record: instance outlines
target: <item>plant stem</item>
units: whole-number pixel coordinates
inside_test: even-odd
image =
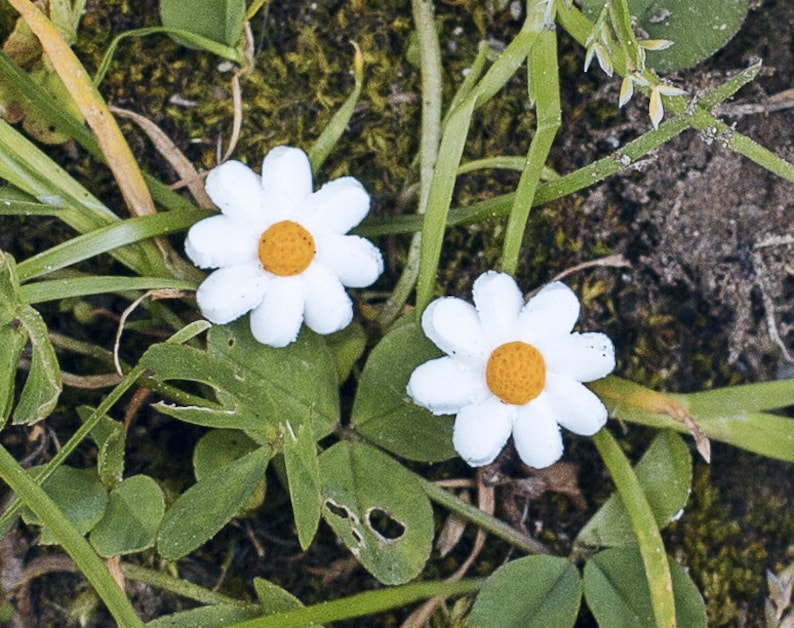
[[[246,604],[228,596],[210,590],[182,579],[171,576],[166,573],[147,568],[129,563],[121,563],[121,569],[125,578],[145,583],[158,588],[195,601],[205,605],[228,604],[235,604],[241,606],[254,608],[254,605]]]
[[[362,593],[331,601],[274,614],[234,624],[234,628],[287,628],[321,624],[359,617],[363,617],[405,606],[417,601],[433,597],[445,597],[465,595],[477,592],[483,584],[483,579],[469,579],[456,582],[422,582],[386,588]]]
[[[442,72],[440,47],[437,34],[432,0],[412,0],[412,8],[419,46],[422,84],[422,113],[419,162],[420,166],[419,199],[417,214],[421,215],[425,213],[439,149],[441,128],[442,92]],[[407,259],[402,273],[392,293],[384,306],[378,321],[384,328],[388,328],[398,316],[413,289],[419,276],[422,232],[418,231],[413,236],[409,247]]]
[[[418,480],[430,499],[443,506],[463,518],[473,523],[487,532],[505,541],[520,550],[528,554],[552,554],[550,549],[538,541],[525,535],[504,522],[461,500],[452,493],[417,475]]]
[[[534,13],[534,25],[538,32],[538,45],[534,46],[528,55],[528,83],[530,94],[536,97],[537,128],[531,141],[524,168],[521,175],[508,221],[503,245],[502,260],[502,271],[515,276],[527,221],[544,167],[554,139],[561,123],[560,94],[558,76],[557,49],[556,32],[544,28],[544,8],[542,4],[537,4],[528,10]]]

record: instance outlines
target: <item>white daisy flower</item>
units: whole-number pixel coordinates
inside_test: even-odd
[[[251,331],[259,342],[276,347],[286,346],[297,338],[302,322],[319,334],[329,334],[345,328],[352,320],[352,303],[344,288],[370,286],[382,274],[383,262],[380,251],[369,241],[346,233],[361,222],[369,210],[369,196],[359,181],[351,177],[337,178],[313,193],[311,168],[306,154],[300,149],[283,146],[272,149],[264,158],[261,177],[241,162],[229,161],[211,170],[206,181],[206,191],[222,213],[196,223],[188,232],[185,246],[187,255],[200,268],[216,268],[197,290],[197,300],[203,316],[215,324],[227,324],[251,310]]]
[[[520,457],[527,465],[537,468],[547,467],[559,459],[564,449],[558,425],[580,435],[593,435],[606,423],[607,410],[597,396],[582,384],[606,376],[615,366],[614,348],[610,339],[603,333],[572,333],[580,308],[578,299],[570,288],[558,281],[547,285],[526,303],[515,281],[507,274],[490,271],[477,278],[473,288],[474,306],[459,298],[451,297],[440,298],[430,304],[422,317],[423,331],[447,356],[424,363],[413,371],[406,390],[415,402],[436,414],[456,414],[452,441],[456,450],[472,467],[490,464],[501,451],[511,434]]]

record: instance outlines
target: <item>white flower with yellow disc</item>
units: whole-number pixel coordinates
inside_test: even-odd
[[[352,320],[352,303],[344,288],[370,286],[382,274],[383,262],[380,251],[366,239],[346,233],[361,222],[369,210],[369,196],[361,184],[352,177],[337,178],[313,192],[311,168],[306,154],[300,149],[282,146],[272,149],[263,160],[261,177],[241,162],[229,161],[209,171],[205,190],[222,213],[196,223],[188,232],[185,248],[190,259],[200,268],[216,268],[197,290],[197,300],[203,316],[215,324],[228,323],[251,311],[250,324],[253,335],[259,342],[276,347],[286,346],[296,339],[303,323],[319,334],[329,334],[345,328]]]
[[[558,281],[547,285],[527,302],[513,279],[507,274],[490,271],[477,278],[473,288],[474,306],[459,298],[445,297],[431,303],[422,316],[422,326],[426,335],[446,356],[422,364],[411,374],[407,391],[414,401],[435,414],[456,414],[453,436],[454,449],[473,467],[492,463],[512,435],[520,458],[529,466],[543,468],[556,462],[562,454],[563,446],[559,426],[581,435],[594,435],[607,421],[607,410],[597,396],[581,383],[607,376],[615,367],[614,347],[610,339],[603,333],[571,333],[579,315],[579,301],[571,289]]]

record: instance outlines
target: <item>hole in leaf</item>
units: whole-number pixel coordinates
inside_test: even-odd
[[[355,528],[351,528],[351,533],[356,541],[356,542],[360,544],[362,542],[363,538],[360,532]]]
[[[341,506],[330,500],[326,500],[325,505],[328,510],[335,515],[343,519],[349,518],[349,510],[345,507]]]
[[[367,523],[371,530],[382,538],[387,541],[394,541],[402,537],[405,532],[405,526],[400,522],[394,518],[386,511],[380,508],[375,507],[369,509],[367,513]]]
[[[233,348],[234,347],[236,343],[236,339],[234,338],[229,338],[228,342],[228,346],[229,348]]]

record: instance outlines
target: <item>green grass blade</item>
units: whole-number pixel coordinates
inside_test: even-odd
[[[20,289],[21,297],[30,304],[105,293],[139,290],[169,289],[194,291],[197,287],[195,283],[181,280],[144,277],[92,276],[38,282],[24,285]]]
[[[661,536],[652,511],[635,473],[626,457],[609,431],[603,428],[592,438],[597,449],[609,471],[628,514],[639,546],[651,595],[651,601],[657,627],[672,627],[676,625],[675,603],[671,576],[667,556]]]
[[[309,156],[312,172],[316,174],[319,170],[337,142],[345,131],[354,111],[360,96],[363,85],[363,58],[357,45],[353,44],[355,50],[353,67],[355,83],[353,90],[344,103],[334,115],[315,142],[310,152]]]
[[[119,247],[153,237],[166,235],[185,230],[197,221],[215,213],[205,210],[194,210],[185,211],[177,210],[124,220],[69,240],[22,262],[18,266],[20,280],[25,281],[84,260],[99,254],[111,251]]]

